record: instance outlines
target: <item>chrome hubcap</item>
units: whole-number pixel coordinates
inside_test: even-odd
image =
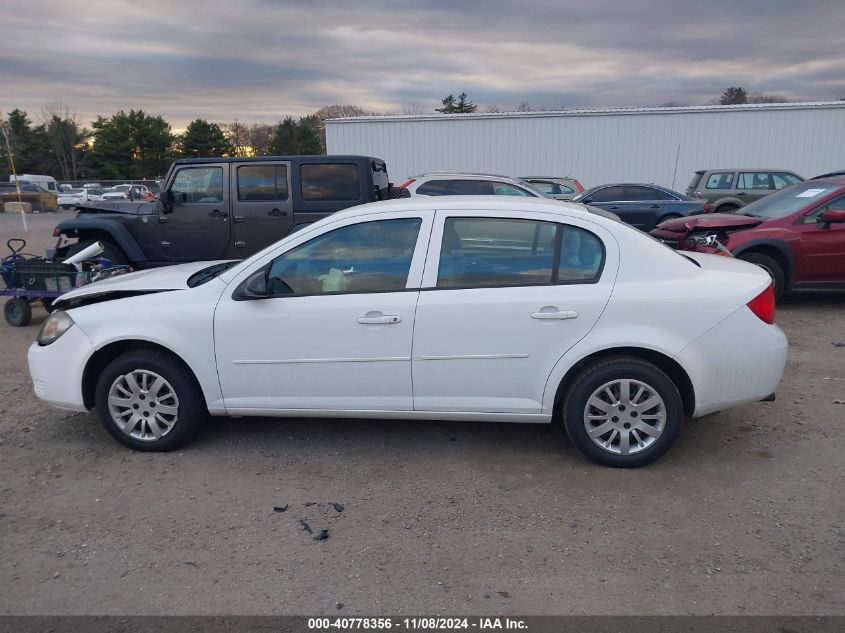
[[[120,430],[134,438],[146,441],[156,441],[170,432],[177,421],[179,403],[173,387],[161,376],[151,371],[138,369],[117,377],[111,385],[108,396],[108,404],[111,417]]]
[[[655,389],[646,383],[631,379],[621,379],[606,383],[595,390],[588,400],[584,412],[584,425],[589,436],[596,445],[611,453],[626,455],[638,453],[652,445],[660,436],[665,428],[666,418],[665,403]]]

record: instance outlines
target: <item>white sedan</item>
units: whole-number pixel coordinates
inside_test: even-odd
[[[92,188],[74,188],[65,190],[57,196],[57,203],[60,208],[65,209],[71,209],[80,204],[91,201],[103,201],[103,191]]]
[[[61,296],[28,355],[36,395],[55,406],[78,411],[95,410],[107,430],[120,442],[136,450],[169,450],[185,444],[208,416],[291,416],[471,420],[542,423],[561,422],[573,443],[593,460],[609,466],[640,466],[655,460],[671,446],[685,416],[695,417],[771,397],[781,378],[787,354],[787,339],[775,324],[771,280],[761,268],[727,257],[674,251],[632,227],[587,212],[581,205],[536,199],[489,196],[404,199],[370,204],[339,212],[293,234],[244,261],[190,263],[112,277]]]

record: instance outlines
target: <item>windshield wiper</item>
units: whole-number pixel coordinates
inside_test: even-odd
[[[201,285],[223,273],[226,270],[239,262],[237,260],[233,261],[216,264],[195,273],[187,280],[188,287],[192,288]]]

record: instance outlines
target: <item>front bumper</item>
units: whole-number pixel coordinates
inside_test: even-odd
[[[82,393],[82,376],[85,365],[92,350],[92,343],[78,325],[74,325],[51,345],[39,346],[37,342],[32,343],[28,352],[28,364],[35,394],[40,399],[56,407],[76,411],[86,411]]]

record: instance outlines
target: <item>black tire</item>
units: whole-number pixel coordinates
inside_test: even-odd
[[[620,356],[597,361],[581,371],[569,388],[562,404],[562,412],[566,433],[575,446],[588,457],[599,464],[612,467],[629,468],[641,467],[658,459],[672,446],[678,434],[683,416],[683,404],[677,387],[665,373],[653,364],[635,357]],[[635,426],[633,431],[623,431],[620,426],[628,424],[625,429],[632,428],[630,422],[623,422],[626,418],[611,418],[616,427],[609,428],[607,438],[612,443],[614,437],[621,438],[621,433],[626,432],[630,439],[636,430],[646,442],[652,442],[643,448],[633,447],[636,452],[625,455],[603,448],[590,438],[585,417],[589,401],[596,390],[608,383],[626,379],[643,383],[662,400],[664,424],[660,435],[653,440]],[[613,405],[606,410],[608,416],[625,414],[617,413],[617,406]],[[637,406],[628,404],[627,416],[635,416]],[[618,411],[626,410],[621,404],[625,399],[617,395],[620,404]],[[648,415],[648,411],[655,411],[653,406],[636,415]],[[597,425],[611,424],[610,420],[603,422],[590,422]],[[644,420],[634,420],[633,424],[648,424]]]
[[[773,281],[774,285],[775,300],[780,299],[785,290],[786,278],[785,271],[778,261],[770,256],[763,253],[754,252],[743,253],[738,256],[738,259],[754,264],[761,267],[769,274]]]
[[[713,211],[716,213],[732,213],[737,210],[740,206],[733,204],[726,204],[720,206]]]
[[[129,263],[128,259],[121,249],[117,245],[112,242],[106,240],[84,239],[68,247],[66,251],[59,257],[57,253],[57,260],[62,261],[90,246],[99,240],[103,246],[103,252],[99,256],[107,259],[114,265],[125,265]]]
[[[30,304],[26,299],[18,297],[14,297],[5,302],[4,308],[4,317],[9,324],[15,327],[21,327],[29,324],[32,317],[32,312]]]
[[[411,197],[410,193],[407,189],[400,187],[390,186],[388,190],[388,199],[392,199],[409,198]]]
[[[134,450],[156,452],[173,450],[184,445],[194,437],[209,416],[201,390],[194,376],[183,362],[167,353],[155,350],[137,350],[125,353],[111,362],[98,377],[95,394],[96,411],[101,422],[106,429],[118,442]],[[130,435],[129,431],[150,436],[152,425],[146,420],[137,420],[130,430],[125,432],[111,414],[109,403],[109,393],[113,385],[122,377],[138,371],[153,373],[164,379],[175,394],[176,416],[169,429],[158,438],[145,439]],[[154,401],[161,405],[173,406],[174,400],[160,399],[154,393],[151,401],[148,391],[140,394],[147,393],[147,403]],[[145,404],[137,410],[139,416],[146,412],[142,410],[149,405]],[[156,415],[149,415],[155,420]],[[161,430],[157,422],[156,427]]]

